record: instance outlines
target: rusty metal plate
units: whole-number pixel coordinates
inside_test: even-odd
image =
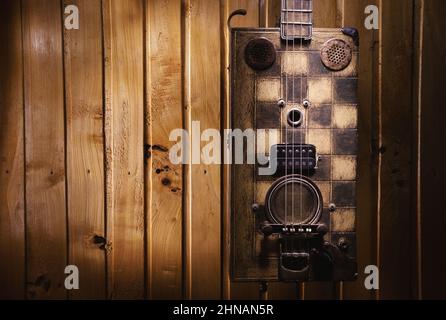
[[[321,51],[321,58],[324,65],[329,69],[335,71],[339,71],[345,69],[350,63],[352,59],[352,50],[350,46],[344,41],[340,39],[332,39],[323,44]]]
[[[276,51],[274,46],[268,39],[264,38],[255,38],[250,41],[247,45],[245,51],[245,60],[248,65],[254,70],[261,71],[267,69],[273,65],[276,60]]]
[[[295,145],[312,145],[318,161],[303,171],[303,158],[299,156],[294,171],[285,163],[285,170],[281,169],[280,161],[275,176],[262,176],[258,174],[259,164],[243,164],[231,166],[231,207],[231,278],[236,281],[286,281],[287,277],[280,266],[286,264],[286,248],[305,248],[304,243],[299,242],[287,247],[277,230],[277,226],[290,223],[299,224],[310,222],[309,226],[325,225],[328,231],[323,237],[323,242],[329,244],[331,254],[337,262],[329,272],[320,267],[324,263],[317,263],[317,267],[310,267],[311,272],[299,281],[346,281],[355,279],[356,236],[355,231],[356,203],[357,161],[358,141],[357,137],[358,97],[357,99],[359,49],[353,38],[338,29],[314,29],[312,40],[293,48],[281,39],[279,29],[257,29],[233,28],[232,33],[231,90],[231,128],[236,129],[265,129],[265,134],[255,150],[272,155],[272,145],[286,145],[298,155]],[[341,71],[328,68],[321,62],[321,49],[333,39],[339,39],[350,55],[348,66]],[[302,183],[280,179],[295,173],[301,178],[309,179],[316,187],[312,188]],[[259,44],[265,48],[260,53],[251,48]],[[269,51],[277,57],[268,61]],[[282,99],[285,103],[281,108],[277,105]],[[304,161],[316,160],[307,156]],[[280,181],[288,182],[281,188]],[[300,111],[289,114],[293,110]],[[305,101],[309,102],[305,108]]]

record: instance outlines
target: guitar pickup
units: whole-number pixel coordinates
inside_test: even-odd
[[[277,170],[280,172],[290,173],[293,172],[298,173],[304,171],[310,171],[316,169],[317,165],[317,161],[316,148],[314,145],[306,144],[279,144],[271,146],[270,158],[270,162],[273,157],[277,164]]]

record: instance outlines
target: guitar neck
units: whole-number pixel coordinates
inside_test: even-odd
[[[311,40],[312,36],[313,22],[313,0],[281,0],[281,17],[280,26],[282,39],[287,41],[298,40]]]

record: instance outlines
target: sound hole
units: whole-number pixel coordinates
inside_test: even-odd
[[[328,54],[330,62],[331,62],[334,64],[339,64],[343,62],[346,59],[347,55],[344,49],[337,45],[334,45],[329,49]]]
[[[303,116],[301,111],[297,109],[293,109],[288,112],[288,116],[287,117],[289,125],[293,127],[298,127],[302,124]]]
[[[268,39],[264,38],[257,38],[250,41],[247,45],[245,51],[245,61],[252,69],[260,71],[270,68],[274,63],[276,59],[276,51],[274,46]]]
[[[334,71],[339,71],[346,68],[350,63],[352,59],[352,50],[350,46],[344,41],[340,39],[333,39],[328,41],[322,46],[321,51],[321,58],[324,65],[328,68]]]
[[[266,202],[266,208],[271,220],[276,223],[287,224],[300,224],[315,223],[319,220],[322,208],[322,198],[319,190],[315,184],[310,180],[299,175],[292,175],[280,179],[273,184],[268,192]]]

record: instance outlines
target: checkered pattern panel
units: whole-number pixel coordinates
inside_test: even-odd
[[[357,159],[358,140],[357,135],[358,107],[357,95],[358,77],[357,70],[358,52],[353,52],[352,61],[345,70],[334,72],[323,66],[320,55],[320,46],[307,47],[296,44],[280,47],[274,66],[268,70],[255,73],[255,125],[257,129],[275,129],[280,131],[279,139],[270,139],[266,144],[267,151],[274,143],[301,143],[314,144],[320,157],[317,170],[310,177],[320,189],[323,197],[324,208],[321,221],[328,225],[330,231],[327,235],[327,240],[343,237],[354,238],[356,207],[355,199],[356,189]],[[256,202],[263,204],[267,190],[274,179],[270,178],[258,177],[256,184]],[[299,109],[303,117],[302,125],[298,128],[291,127],[287,122],[287,114],[292,109]],[[278,101],[282,99],[287,103],[283,109],[278,106]],[[310,102],[310,108],[304,108],[303,103],[304,99]],[[331,203],[337,207],[335,211],[328,210]]]

